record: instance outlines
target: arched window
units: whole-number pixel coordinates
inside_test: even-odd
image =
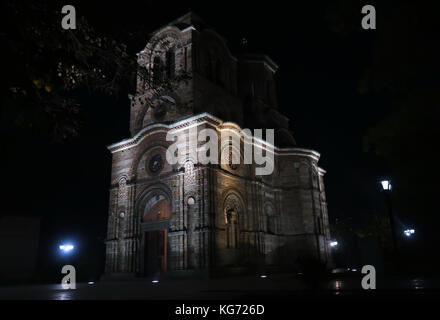
[[[239,220],[240,218],[240,214],[243,210],[243,206],[239,198],[234,194],[230,194],[225,198],[224,211],[225,218],[226,236],[226,248],[235,249],[239,247],[240,237],[240,224]]]
[[[166,71],[167,79],[174,79],[175,77],[175,51],[173,47],[166,52]]]
[[[227,216],[227,248],[237,248],[238,246],[238,225],[237,212],[233,209],[229,209],[226,214]]]

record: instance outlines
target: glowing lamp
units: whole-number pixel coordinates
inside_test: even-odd
[[[75,247],[71,244],[63,244],[59,246],[59,249],[62,251],[67,253],[68,252],[72,251],[74,248]]]
[[[390,191],[392,187],[391,185],[391,181],[389,180],[382,180],[381,183],[382,187],[384,191]]]
[[[336,241],[330,241],[329,243],[330,247],[337,247],[338,246],[338,242]]]

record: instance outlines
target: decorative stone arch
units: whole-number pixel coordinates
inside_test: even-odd
[[[227,204],[227,201],[230,196],[234,196],[237,201],[237,202],[243,210],[242,210],[244,214],[246,207],[246,202],[241,192],[234,188],[228,188],[222,193],[221,197],[223,206],[222,206],[224,209]]]
[[[198,162],[196,158],[193,157],[191,153],[187,155],[181,163],[181,168],[183,168],[185,163],[189,161],[190,163],[191,161],[194,165]]]
[[[153,196],[146,202],[143,214],[141,220],[143,222],[151,222],[156,221],[165,220],[169,219],[170,215],[170,203],[168,199],[162,194],[158,194]]]
[[[195,169],[195,163],[196,163],[191,157],[186,159],[185,160],[182,165],[184,169],[184,180],[185,184],[191,184],[195,183],[196,178]]]
[[[224,143],[220,148],[220,165],[221,167],[225,165],[230,169],[234,171],[238,169],[242,164],[243,166],[243,159],[242,154],[239,149],[238,149],[233,145],[228,143]],[[235,162],[239,162],[240,163],[235,163]]]
[[[137,61],[138,65],[137,82],[138,80],[138,90],[144,93],[146,88],[163,88],[162,84],[166,81],[173,81],[181,71],[182,66],[175,63],[180,60],[179,57],[183,54],[184,42],[181,32],[178,28],[172,26],[168,26],[159,31],[151,37],[144,49],[139,53]]]
[[[158,196],[162,199],[166,199],[169,203],[169,207],[170,213],[169,219],[171,219],[171,216],[174,209],[172,198],[172,193],[170,188],[166,184],[160,183],[156,183],[153,185],[144,189],[137,197],[135,206],[136,212],[135,211],[137,221],[142,224],[142,219],[148,204],[151,199]]]
[[[138,64],[145,67],[152,64],[153,60],[157,53],[158,47],[162,46],[161,50],[166,50],[161,53],[165,53],[167,49],[174,47],[177,49],[182,49],[184,41],[180,30],[176,27],[172,26],[168,26],[152,36],[145,47],[138,56]]]
[[[224,197],[223,206],[223,213],[225,225],[226,235],[226,247],[230,249],[235,249],[239,248],[240,238],[240,229],[242,229],[244,217],[245,208],[244,203],[239,194],[235,191],[231,191]]]
[[[122,175],[124,176],[119,177],[118,182],[118,203],[120,204],[126,201],[127,201],[128,192],[127,191],[127,185],[128,179],[126,175]]]
[[[244,206],[243,201],[242,201],[240,196],[235,192],[229,192],[224,199],[223,204],[223,213],[225,221],[225,224],[227,224],[231,221],[228,220],[227,212],[231,210],[235,211],[238,214],[242,215],[244,211]]]
[[[128,176],[126,175],[123,175],[119,176],[118,180],[118,184],[121,183],[121,179],[122,180],[126,179],[124,180],[128,181]]]

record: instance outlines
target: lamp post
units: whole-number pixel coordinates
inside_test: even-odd
[[[393,246],[394,253],[397,254],[397,246],[396,235],[395,220],[392,209],[391,192],[392,187],[391,182],[391,181],[386,179],[381,181],[381,185],[384,193],[386,202],[387,204],[389,217],[390,219],[390,224],[392,236]]]

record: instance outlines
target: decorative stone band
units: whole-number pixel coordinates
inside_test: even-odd
[[[203,113],[183,119],[168,125],[160,123],[152,124],[147,126],[140,131],[133,137],[111,145],[107,147],[110,152],[113,153],[129,149],[138,145],[142,140],[151,135],[159,133],[166,133],[171,130],[175,131],[189,129],[203,124],[208,123],[222,130],[236,130],[241,131],[241,128],[237,124],[230,122],[224,122],[220,119],[208,113]],[[308,157],[316,161],[318,161],[320,157],[319,153],[313,150],[300,148],[279,148],[269,144],[265,141],[254,137],[253,142],[256,146],[260,147],[269,152],[272,152],[277,155],[290,155]]]

